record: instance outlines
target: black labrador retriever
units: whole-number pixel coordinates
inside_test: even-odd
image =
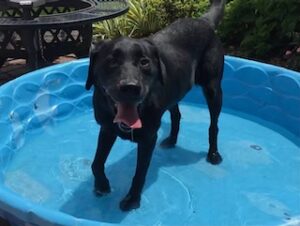
[[[224,56],[222,46],[214,31],[223,15],[225,0],[211,0],[211,5],[207,13],[198,19],[183,18],[176,21],[164,29],[149,37],[141,39],[134,39],[123,37],[113,40],[102,41],[93,47],[90,54],[90,63],[86,85],[88,90],[94,85],[93,103],[95,119],[101,126],[96,154],[92,165],[92,169],[95,179],[94,187],[96,194],[103,195],[110,192],[110,185],[105,173],[104,165],[117,136],[137,142],[138,147],[136,171],[129,192],[120,203],[121,210],[128,211],[140,207],[141,194],[157,138],[157,132],[161,123],[161,118],[165,111],[169,109],[171,116],[171,131],[169,136],[160,144],[164,147],[169,148],[175,146],[179,129],[181,115],[177,104],[191,88],[195,84],[201,86],[207,102],[211,119],[209,131],[209,146],[207,161],[213,164],[219,164],[222,160],[217,148],[218,118],[221,110],[222,100],[221,80],[223,72]]]

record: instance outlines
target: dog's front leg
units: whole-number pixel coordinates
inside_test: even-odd
[[[141,193],[145,182],[145,180],[150,163],[152,156],[153,151],[156,143],[157,138],[157,134],[155,132],[155,135],[150,138],[143,139],[142,141],[138,143],[138,152],[136,170],[135,175],[133,178],[131,187],[128,193],[125,197],[120,203],[120,209],[124,211],[128,211],[134,209],[139,208],[140,204],[141,197]]]
[[[180,124],[181,114],[179,110],[178,104],[177,104],[170,109],[169,109],[171,117],[171,128],[170,135],[161,142],[160,146],[163,148],[172,148],[176,145],[179,129]]]
[[[104,195],[110,193],[110,187],[109,182],[106,176],[104,171],[105,169],[105,163],[112,147],[116,139],[116,135],[112,132],[114,130],[109,128],[101,127],[99,134],[97,148],[93,163],[92,164],[92,171],[95,178],[94,189],[95,194],[98,195]]]

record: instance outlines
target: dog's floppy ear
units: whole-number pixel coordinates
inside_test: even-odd
[[[164,64],[162,59],[156,46],[155,45],[150,39],[146,38],[144,39],[150,46],[151,50],[154,55],[155,59],[156,57],[158,68],[158,75],[159,81],[162,83],[160,84],[164,84],[164,76],[166,73],[166,69],[165,64]]]
[[[159,53],[157,53],[159,62],[159,73],[158,71],[159,75],[159,78],[162,85],[164,85],[164,75],[166,75],[166,67],[164,63],[159,55]]]
[[[90,62],[88,71],[88,75],[85,87],[88,90],[90,90],[91,86],[95,84],[95,79],[94,74],[95,74],[93,69],[94,69],[95,60],[98,53],[101,47],[104,43],[106,41],[100,41],[100,42],[96,44],[92,43],[90,49],[89,58],[90,56]]]
[[[95,44],[92,43],[90,48],[89,59],[90,57],[90,62],[88,70],[88,76],[86,82],[85,88],[88,90],[90,90],[92,85],[94,84],[94,73],[93,69],[94,59],[96,54],[95,49]]]

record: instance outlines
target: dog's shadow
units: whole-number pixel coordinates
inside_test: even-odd
[[[92,176],[86,181],[80,184],[74,192],[71,198],[62,206],[60,210],[75,217],[102,222],[115,223],[120,223],[126,216],[129,212],[122,212],[119,208],[119,202],[127,193],[130,187],[132,178],[134,174],[136,163],[136,149],[129,151],[129,153],[118,161],[106,167],[106,173],[112,188],[112,192],[106,196],[102,197],[96,197],[92,191],[93,187],[93,182],[94,180]],[[159,171],[161,167],[167,167],[187,165],[198,162],[206,156],[206,152],[194,152],[178,146],[173,149],[164,150],[157,147],[154,153],[147,177],[146,183],[144,189],[145,192],[158,178]],[[166,131],[168,131],[167,127],[164,123],[161,128],[163,132],[162,137],[165,137]],[[141,204],[143,206],[143,200]]]

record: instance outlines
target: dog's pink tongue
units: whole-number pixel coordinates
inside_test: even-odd
[[[132,104],[117,103],[117,113],[114,119],[114,123],[123,123],[129,127],[133,129],[137,129],[142,127],[142,123],[139,117],[136,105]]]

